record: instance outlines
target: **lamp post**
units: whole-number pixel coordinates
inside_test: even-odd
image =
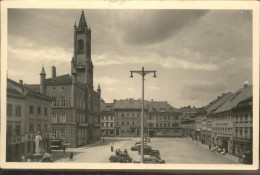
[[[141,71],[130,71],[131,75],[130,74],[130,78],[133,78],[133,73],[136,73],[142,76],[142,110],[141,125],[141,163],[143,163],[144,157],[144,82],[145,78],[144,80],[145,75],[149,74],[150,73],[154,73],[154,79],[156,76],[156,71],[145,71],[144,68],[143,66]]]

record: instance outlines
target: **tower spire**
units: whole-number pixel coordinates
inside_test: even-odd
[[[87,30],[87,23],[85,17],[83,9],[82,12],[79,23],[78,28],[79,30],[84,31],[86,28]]]

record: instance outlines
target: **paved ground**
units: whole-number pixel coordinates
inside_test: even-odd
[[[232,164],[237,163],[230,158],[217,154],[211,153],[206,147],[191,141],[191,138],[179,138],[181,139],[173,138],[152,138],[150,145],[153,147],[151,148],[160,150],[161,158],[167,162],[165,163],[186,164]],[[109,157],[114,153],[110,151],[110,147],[112,142],[114,143],[114,150],[119,148],[121,150],[127,149],[130,156],[135,160],[140,161],[140,156],[137,151],[131,151],[130,149],[134,144],[135,142],[141,140],[138,138],[106,138],[104,143],[101,141],[99,141],[95,144],[89,145],[85,147],[67,149],[65,155],[62,154],[62,151],[55,151],[53,152],[56,162],[71,162],[68,160],[71,150],[74,154],[74,158],[73,163],[79,162],[94,163],[109,163]]]

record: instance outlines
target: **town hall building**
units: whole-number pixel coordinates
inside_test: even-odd
[[[100,117],[99,119],[100,108],[101,90],[99,84],[96,91],[94,90],[93,81],[93,69],[94,67],[91,58],[91,30],[88,26],[85,17],[83,10],[77,27],[75,22],[74,29],[74,54],[71,63],[71,74],[56,76],[56,67],[52,65],[52,74],[51,78],[46,78],[46,74],[43,66],[40,75],[40,85],[30,85],[31,88],[38,89],[41,93],[54,98],[52,105],[52,139],[56,139],[61,140],[69,145],[69,147],[77,147],[91,142],[100,139]]]

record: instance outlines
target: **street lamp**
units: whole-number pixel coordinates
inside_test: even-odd
[[[152,77],[156,78],[156,71],[144,71],[144,67],[143,66],[141,71],[130,71],[131,75],[130,74],[130,78],[133,78],[133,73],[136,73],[142,76],[142,110],[141,125],[141,163],[143,163],[144,159],[144,82],[145,78],[144,80],[145,75],[149,74],[150,73],[154,73],[154,76]]]

